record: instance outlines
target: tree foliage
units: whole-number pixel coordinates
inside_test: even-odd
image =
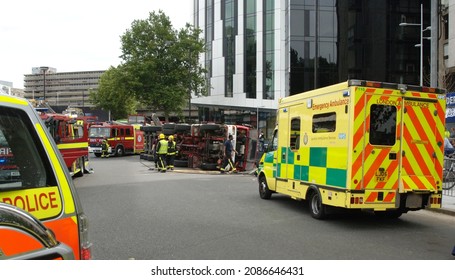
[[[123,66],[129,77],[135,77],[128,82],[129,89],[142,104],[151,109],[164,111],[166,119],[172,113],[181,114],[183,108],[193,92],[197,94],[205,94],[205,71],[198,63],[199,54],[204,51],[204,42],[199,37],[201,31],[188,24],[179,31],[174,30],[169,19],[163,12],[151,12],[146,20],[135,20],[130,29],[121,36]]]
[[[116,67],[118,68],[112,67],[109,69],[101,76],[98,89],[90,92],[90,101],[98,107],[106,110],[110,110],[113,119],[117,119],[124,118],[131,114],[135,113],[137,102],[134,95],[129,88],[128,84],[131,79],[128,76],[128,72],[123,70],[122,66]]]

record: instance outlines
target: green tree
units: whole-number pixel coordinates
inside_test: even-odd
[[[205,95],[205,71],[198,62],[199,54],[205,51],[203,40],[199,38],[201,31],[188,24],[179,31],[174,30],[169,19],[161,10],[158,13],[152,12],[146,20],[134,20],[131,26],[121,37],[122,47],[121,45],[123,65],[122,69],[127,72],[126,76],[132,78],[126,83],[129,89],[127,93],[133,94],[139,102],[150,109],[163,111],[167,120],[171,113],[182,114],[182,110],[191,96],[191,91],[197,95]]]
[[[116,68],[112,67],[103,74],[100,79],[98,90],[90,92],[90,100],[95,106],[106,110],[110,110],[113,119],[125,118],[130,114],[134,114],[137,106],[137,102],[134,95],[131,91],[129,85],[133,80],[128,76],[128,72],[123,69],[123,65]]]

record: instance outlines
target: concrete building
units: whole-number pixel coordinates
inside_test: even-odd
[[[438,59],[439,63],[438,67],[439,71],[439,79],[438,84],[442,87],[446,88],[450,92],[455,92],[455,0],[441,0],[441,28],[440,32],[441,36],[439,47],[440,50]]]
[[[424,40],[422,60],[419,47],[414,46],[420,42],[421,30],[415,25],[426,26],[430,25],[430,1],[425,1],[422,10],[419,1],[362,0],[364,1],[336,0],[317,1],[313,0],[194,0],[194,24],[202,30],[208,50],[200,60],[208,71],[209,93],[207,97],[193,98],[192,103],[199,107],[199,116],[201,121],[217,121],[229,123],[245,122],[261,128],[273,128],[275,122],[273,118],[280,98],[313,89],[351,79],[361,79],[419,85],[421,59],[425,75],[429,73],[430,41]],[[414,23],[414,27],[410,25],[405,27],[399,26],[401,22]],[[421,22],[421,12],[423,12],[423,22]]]
[[[46,99],[51,106],[65,107],[70,106],[89,107],[93,107],[89,99],[90,91],[97,89],[101,75],[105,72],[105,70],[97,71],[63,72],[57,72],[56,68],[46,67],[34,67],[32,70],[32,74],[24,74],[24,97],[28,99]]]

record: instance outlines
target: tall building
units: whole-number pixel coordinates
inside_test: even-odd
[[[443,50],[439,52],[439,76],[439,85],[445,88],[450,92],[455,92],[455,0],[441,0],[441,38],[439,48],[441,50]]]
[[[24,97],[30,99],[46,99],[50,106],[62,106],[64,107],[71,106],[92,107],[89,98],[90,91],[98,89],[99,80],[101,76],[105,71],[91,71],[69,72],[57,72],[56,68],[46,67],[34,67],[32,70],[32,74],[24,74]]]
[[[420,42],[422,27],[430,25],[430,1],[423,1],[423,10],[420,1],[356,0],[280,0],[194,0],[194,25],[202,29],[207,51],[201,59],[207,70],[208,96],[193,98],[192,102],[199,107],[201,121],[246,122],[255,126],[272,128],[274,121],[265,122],[265,118],[272,118],[280,98],[351,79],[361,79],[410,84],[420,84],[420,61],[423,61],[424,76],[429,74],[430,41],[424,40],[422,60],[420,54]],[[421,23],[421,11],[424,15]],[[405,27],[399,23],[408,23]]]

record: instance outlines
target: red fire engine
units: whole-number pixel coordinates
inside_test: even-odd
[[[75,118],[63,114],[51,113],[42,113],[40,115],[42,119],[45,123],[55,141],[60,152],[72,176],[81,176],[88,171],[87,164],[88,166],[88,121],[82,117]]]
[[[89,131],[89,151],[94,153],[96,157],[100,157],[102,153],[102,143],[103,139],[107,139],[109,146],[109,154],[116,156],[122,156],[128,154],[139,154],[144,151],[144,133],[140,129],[141,125],[133,125],[111,122],[104,122],[97,124],[91,124]]]

